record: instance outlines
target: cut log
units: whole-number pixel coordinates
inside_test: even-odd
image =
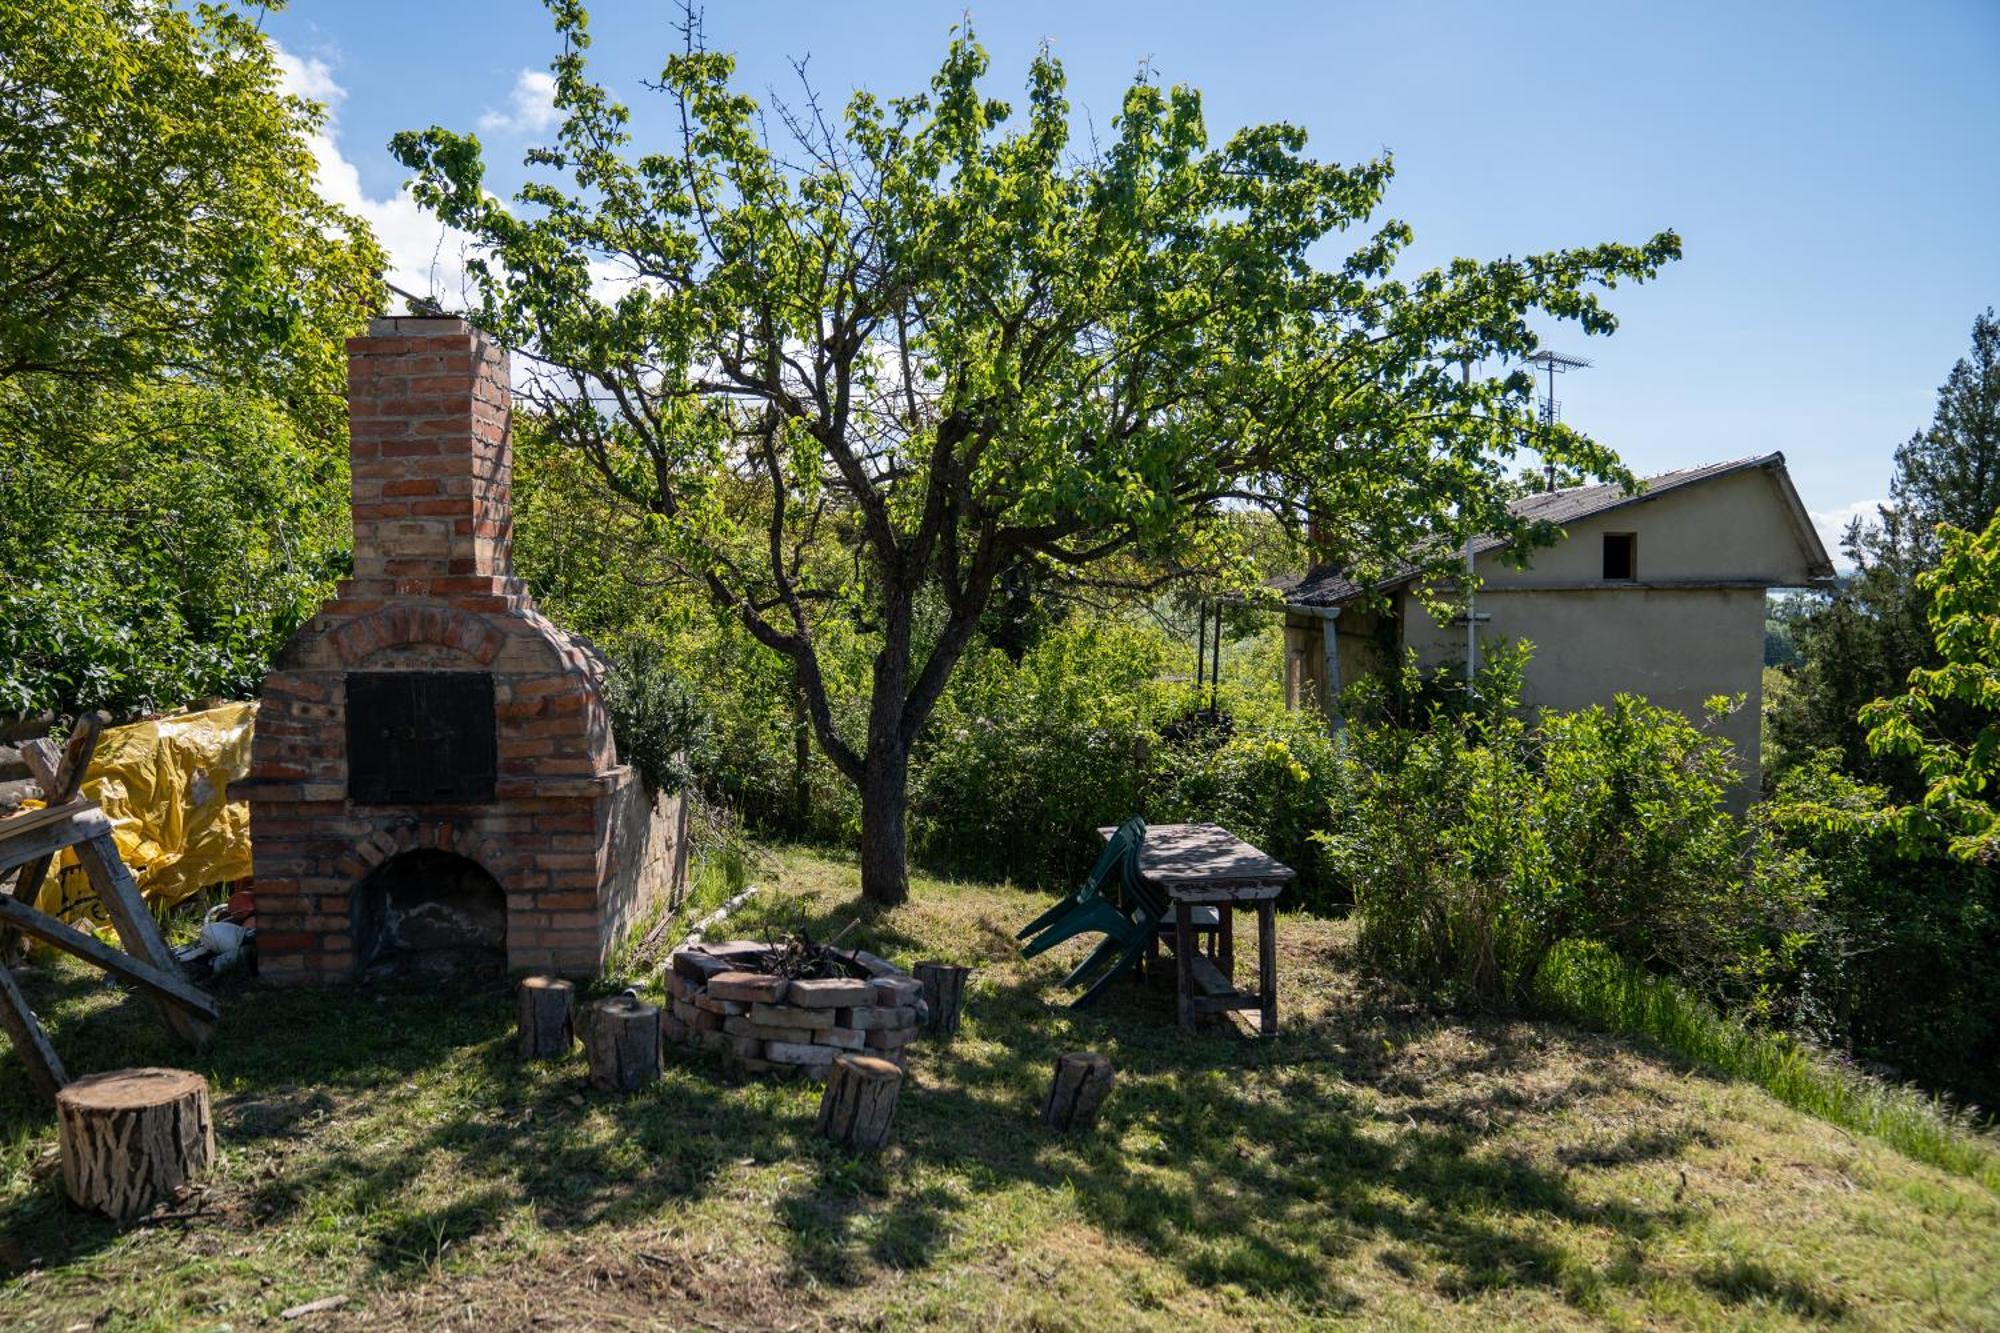
[[[1043,1123],[1059,1131],[1082,1130],[1094,1124],[1101,1105],[1113,1085],[1114,1071],[1110,1058],[1100,1053],[1079,1052],[1062,1054],[1057,1060],[1049,1093],[1042,1114]]]
[[[558,1059],[568,1055],[575,1042],[574,987],[570,982],[547,976],[530,976],[520,982],[518,990],[518,1046],[520,1058],[528,1060]]]
[[[596,1003],[590,1007],[582,1038],[588,1052],[591,1085],[605,1091],[635,1091],[660,1077],[662,1035],[659,1008],[629,993]]]
[[[964,990],[969,974],[970,968],[932,961],[918,963],[914,970],[915,976],[922,984],[928,1009],[927,1027],[934,1034],[947,1038],[955,1035],[959,1028]]]
[[[817,1124],[818,1132],[829,1140],[854,1150],[875,1151],[887,1145],[903,1074],[901,1069],[891,1061],[871,1056],[842,1054],[833,1059],[822,1098]]]
[[[163,1068],[137,1068],[83,1077],[69,1084],[57,1096],[61,1160],[67,1192],[77,1204],[101,1211],[120,1223],[137,1219],[190,1183],[213,1163],[216,1151],[207,1084],[199,1074]]]

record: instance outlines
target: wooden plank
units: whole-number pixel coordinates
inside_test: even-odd
[[[85,933],[72,928],[55,917],[0,894],[0,922],[72,954],[131,983],[163,997],[212,1022],[221,1017],[213,999],[178,975],[126,954]]]
[[[0,964],[0,1027],[7,1031],[14,1049],[37,1089],[50,1103],[69,1080],[58,1057],[20,990],[10,969]]]
[[[92,801],[73,799],[67,802],[19,813],[0,820],[0,846],[31,831],[68,818],[73,814],[98,808]]]
[[[1233,932],[1235,913],[1234,904],[1218,907],[1217,949],[1220,968],[1233,987],[1235,972],[1235,950]]]
[[[178,973],[178,966],[116,845],[115,839],[107,831],[79,845],[75,850],[128,954],[168,972]],[[210,1025],[161,1000],[162,1016],[172,1029],[198,1048],[205,1046],[213,1031]]]
[[[1212,996],[1202,995],[1193,997],[1192,1006],[1197,1015],[1260,1010],[1262,1004],[1261,997],[1253,992],[1232,991],[1225,994]]]
[[[26,742],[21,748],[21,756],[45,794],[57,788],[61,759],[61,751],[45,738],[39,738]]]
[[[1149,825],[1139,856],[1138,873],[1145,880],[1178,897],[1185,896],[1196,902],[1250,901],[1279,895],[1296,873],[1261,850],[1211,823]],[[1099,830],[1107,838],[1113,830]]]
[[[1234,992],[1234,986],[1216,965],[1197,951],[1189,961],[1189,972],[1196,988],[1205,996],[1218,996]]]
[[[111,830],[111,823],[92,802],[76,802],[57,808],[52,819],[36,821],[36,825],[17,835],[11,832],[0,843],[0,875],[18,866],[31,866],[35,861],[47,862],[56,852]],[[34,885],[39,888],[40,878],[38,874]]]

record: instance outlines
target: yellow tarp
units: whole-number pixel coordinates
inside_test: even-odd
[[[96,802],[113,823],[118,848],[150,905],[168,907],[204,887],[251,875],[248,802],[228,800],[228,785],[249,773],[255,703],[236,703],[205,711],[170,716],[104,731],[83,784],[83,794]],[[40,894],[41,908],[70,918],[94,908],[94,894],[72,853],[64,852]]]

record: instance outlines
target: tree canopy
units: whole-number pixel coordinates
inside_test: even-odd
[[[1624,477],[1612,453],[1575,431],[1535,423],[1529,375],[1503,369],[1536,348],[1536,316],[1611,330],[1600,289],[1651,277],[1680,252],[1676,236],[1483,262],[1464,259],[1406,278],[1392,271],[1413,233],[1402,221],[1371,222],[1393,173],[1387,157],[1350,166],[1313,160],[1295,125],[1254,125],[1212,142],[1197,92],[1137,78],[1104,140],[1077,141],[1062,66],[1046,49],[1031,62],[1020,110],[983,91],[988,59],[969,30],[954,35],[928,91],[891,99],[860,92],[835,116],[810,91],[766,109],[732,86],[732,60],[702,47],[695,24],[658,79],[679,127],[666,145],[635,151],[628,110],[586,75],[587,15],[576,0],[550,0],[564,50],[554,63],[560,126],[512,207],[487,193],[479,140],[439,127],[394,138],[419,200],[480,243],[478,320],[527,353],[522,392],[552,438],[587,455],[614,491],[641,512],[671,564],[794,666],[822,749],[863,792],[863,887],[881,900],[903,895],[903,798],[910,747],[1004,578],[1087,581],[1134,560],[1240,587],[1250,582],[1230,506],[1260,505],[1296,525],[1310,508],[1332,558],[1362,572],[1402,557],[1420,540],[1519,530],[1507,507],[1506,463],[1526,444],[1588,477]],[[858,625],[878,642],[866,728],[842,731],[829,708],[815,640],[831,619]]]
[[[282,91],[272,48],[246,15],[222,4],[186,7],[163,0],[50,0],[0,8],[0,352],[0,709],[173,706],[194,696],[251,689],[276,645],[313,606],[344,552],[344,355],[340,340],[380,307],[381,254],[364,226],[317,196],[310,140],[323,111]]]

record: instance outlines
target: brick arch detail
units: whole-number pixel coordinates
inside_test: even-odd
[[[451,853],[475,862],[505,890],[508,859],[502,846],[465,821],[431,821],[409,820],[375,832],[353,844],[337,861],[337,869],[352,883],[357,883],[379,866],[403,853],[419,850],[435,850]]]
[[[329,636],[342,664],[351,667],[382,648],[416,644],[427,644],[445,647],[466,654],[482,664],[490,664],[503,646],[505,636],[485,618],[448,606],[394,605],[346,621]]]

